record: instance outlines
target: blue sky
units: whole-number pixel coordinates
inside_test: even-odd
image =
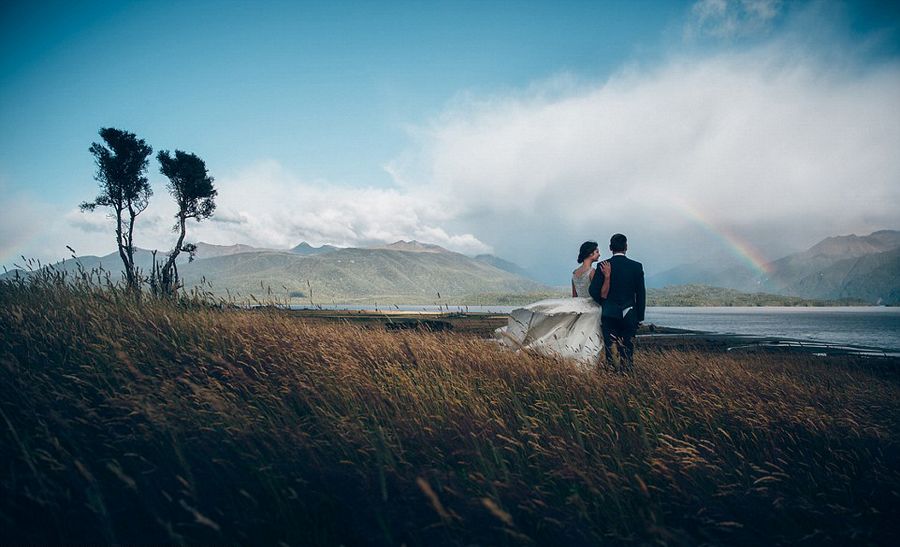
[[[837,232],[898,227],[884,206],[897,206],[898,165],[882,151],[897,143],[897,118],[898,8],[867,3],[702,0],[698,2],[13,2],[0,7],[0,206],[13,213],[0,223],[0,263],[10,265],[20,253],[48,260],[65,256],[67,243],[86,255],[114,250],[103,216],[84,216],[74,208],[96,194],[89,146],[103,125],[129,129],[159,150],[180,148],[203,156],[220,186],[220,220],[197,228],[197,239],[283,248],[301,241],[350,245],[417,237],[464,252],[493,252],[533,268],[552,281],[582,239],[601,239],[618,230],[644,237],[644,255],[660,268],[704,257],[678,242],[693,237],[706,244],[702,231],[718,224],[775,256]],[[785,198],[785,209],[812,207],[802,224],[750,196],[737,208],[717,181],[786,171],[789,181],[771,182],[790,196],[845,186],[849,180],[875,180],[858,206]],[[139,246],[165,248],[171,238],[164,183],[153,161],[150,174],[156,193],[137,240]],[[688,214],[664,218],[673,184],[707,224],[691,222]],[[851,166],[821,183],[821,156],[850,155]],[[765,132],[786,136],[790,161],[775,157]],[[747,133],[736,141],[728,119],[748,115]],[[774,164],[745,166],[737,148]],[[690,98],[709,93],[709,112]],[[835,133],[813,150],[801,143]],[[761,123],[781,103],[787,112]],[[664,107],[659,122],[641,117]],[[826,110],[801,115],[808,103]],[[665,180],[673,164],[686,171]]]
[[[390,183],[381,165],[404,145],[407,126],[435,114],[460,92],[478,93],[517,88],[563,70],[596,77],[608,73],[637,52],[656,50],[661,34],[686,5],[675,2],[632,4],[628,2],[525,3],[516,8],[508,2],[134,2],[35,4],[16,5],[4,16],[2,118],[9,131],[4,131],[2,165],[6,175],[29,186],[38,183],[75,200],[83,194],[70,175],[90,175],[90,158],[83,153],[100,125],[127,127],[158,146],[199,149],[217,169],[233,169],[262,157],[273,157],[310,176],[346,183]],[[65,161],[42,161],[48,136]]]

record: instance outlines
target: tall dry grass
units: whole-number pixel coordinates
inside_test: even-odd
[[[468,545],[642,543],[699,544],[888,543],[896,537],[900,503],[900,387],[896,371],[849,361],[828,362],[802,357],[708,355],[694,352],[638,353],[635,373],[627,378],[600,371],[585,373],[569,362],[503,350],[483,340],[444,333],[384,332],[345,325],[309,324],[276,311],[229,310],[191,301],[141,301],[114,287],[66,283],[45,275],[42,280],[0,283],[0,542],[225,543]]]

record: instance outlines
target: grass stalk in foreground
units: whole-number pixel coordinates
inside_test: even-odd
[[[828,362],[800,356],[707,355],[694,352],[638,353],[636,374],[625,378],[602,372],[584,372],[567,361],[510,352],[479,339],[444,333],[387,332],[344,325],[310,324],[276,311],[225,310],[198,304],[132,299],[117,290],[45,280],[25,283],[0,282],[0,536],[4,542],[129,542],[456,545],[473,544],[722,543],[757,544],[886,543],[896,535],[900,503],[898,372],[851,359]]]

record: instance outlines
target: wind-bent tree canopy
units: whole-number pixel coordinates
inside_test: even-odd
[[[152,149],[143,139],[138,139],[135,134],[114,128],[101,128],[99,133],[105,144],[93,142],[89,150],[94,155],[97,171],[95,178],[99,183],[100,193],[94,201],[82,203],[80,207],[83,211],[92,211],[99,206],[112,208],[116,223],[116,239],[119,254],[123,262],[127,286],[132,289],[138,289],[138,281],[134,263],[134,250],[133,231],[136,217],[147,208],[152,191],[145,174]]]
[[[193,218],[198,222],[212,215],[216,206],[214,200],[218,193],[213,184],[214,180],[208,173],[204,161],[194,154],[176,150],[174,157],[166,150],[158,152],[157,158],[160,164],[160,172],[169,179],[167,188],[176,201],[179,209],[176,215],[177,222],[173,228],[180,233],[174,249],[170,252],[161,272],[161,289],[164,294],[173,294],[178,286],[178,274],[175,262],[181,251],[188,252],[192,259],[195,246],[191,244],[184,245],[186,230],[186,220]]]

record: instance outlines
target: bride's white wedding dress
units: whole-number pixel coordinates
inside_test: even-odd
[[[518,349],[528,349],[547,354],[573,358],[586,363],[596,363],[603,346],[600,330],[600,306],[589,296],[590,270],[582,276],[573,274],[573,284],[578,297],[542,300],[514,310],[510,313],[508,325],[495,331],[495,337],[504,345]]]

